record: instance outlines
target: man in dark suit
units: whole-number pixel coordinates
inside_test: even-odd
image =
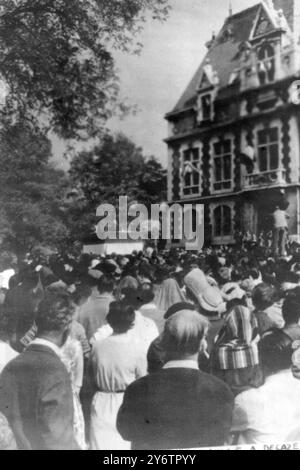
[[[68,336],[72,317],[72,306],[68,293],[54,291],[46,293],[44,300],[40,304],[36,321],[38,329],[37,337],[26,350],[14,360],[7,365],[0,377],[0,410],[6,417],[13,431],[19,449],[26,450],[74,450],[79,449],[74,437],[73,428],[73,400],[70,380],[67,370],[59,358],[60,348],[65,342]]]
[[[227,385],[214,377],[201,372],[198,367],[198,359],[199,351],[204,347],[208,326],[207,320],[196,312],[184,310],[174,315],[166,322],[164,333],[164,348],[168,356],[168,361],[162,370],[138,380],[129,386],[125,394],[124,400],[118,416],[118,429],[124,439],[132,442],[132,449],[184,449],[199,448],[224,445],[231,429],[234,399],[233,395]]]

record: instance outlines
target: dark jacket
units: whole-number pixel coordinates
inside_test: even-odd
[[[14,360],[5,368],[0,377],[0,410],[5,416],[11,425],[19,450],[74,450],[78,449],[73,432],[73,401],[70,380],[67,370],[57,355],[49,347],[38,345],[31,345],[28,349]]]
[[[198,448],[214,446],[222,446],[225,442],[231,428],[234,398],[228,387],[222,382],[212,376],[193,369],[175,368],[173,369],[164,369],[141,379],[130,385],[125,393],[124,400],[118,415],[117,426],[120,433],[124,439],[132,442],[133,449],[179,449]]]

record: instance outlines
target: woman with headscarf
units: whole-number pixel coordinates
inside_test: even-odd
[[[249,389],[260,387],[264,382],[264,378],[259,359],[258,343],[260,338],[258,332],[257,322],[255,317],[248,308],[242,305],[236,305],[229,313],[225,320],[225,324],[216,338],[211,357],[211,369],[213,374],[228,384],[235,396]]]
[[[154,302],[158,309],[163,312],[166,313],[171,306],[178,303],[184,302],[186,301],[185,297],[178,284],[176,280],[172,278],[167,278],[169,279],[164,280],[160,288],[157,292]]]

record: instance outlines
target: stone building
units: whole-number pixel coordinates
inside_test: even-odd
[[[170,132],[166,141],[168,145],[168,199],[170,203],[200,203],[205,205],[205,222],[206,240],[215,245],[235,243],[238,231],[247,231],[257,234],[270,229],[270,216],[280,194],[284,192],[288,201],[289,233],[295,239],[300,240],[300,0],[274,0],[260,2],[252,7],[228,17],[219,33],[206,44],[208,51],[197,71],[173,110],[166,115]]]

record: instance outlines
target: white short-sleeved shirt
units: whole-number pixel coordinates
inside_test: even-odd
[[[275,228],[284,228],[288,227],[288,225],[285,211],[278,209],[273,213],[274,227]]]
[[[141,344],[146,354],[152,342],[159,336],[159,332],[157,327],[155,323],[152,319],[144,317],[138,310],[136,313],[135,325],[128,333],[129,337],[131,337],[132,341],[136,341]],[[113,334],[113,329],[107,324],[97,330],[91,341],[91,344],[101,341]]]
[[[267,378],[265,384],[259,388],[246,391],[237,396],[235,400],[234,414],[232,431],[240,434],[238,445],[257,444],[270,444],[300,440],[300,380],[294,378],[291,370],[285,370]]]

